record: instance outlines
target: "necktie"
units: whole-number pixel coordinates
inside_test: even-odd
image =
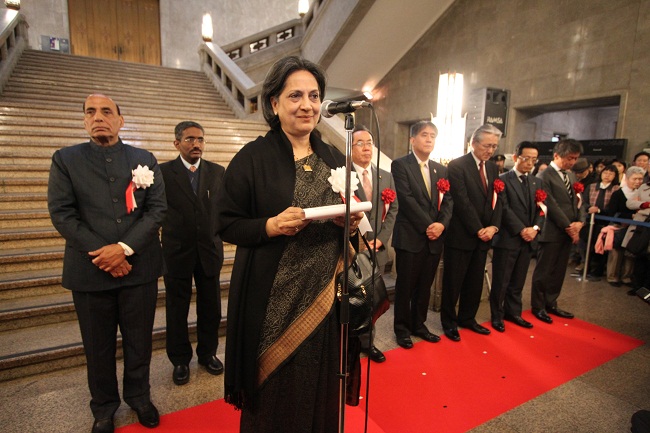
[[[568,193],[571,198],[573,197],[573,194],[570,182],[568,176],[567,172],[565,170],[561,170],[561,174],[562,173],[565,186],[566,189]]]
[[[530,189],[528,184],[528,180],[526,175],[522,174],[520,177],[521,181],[521,185],[524,193],[525,203],[526,209],[528,209],[530,204]]]
[[[362,184],[363,188],[366,198],[367,201],[372,201],[372,187],[370,183],[369,175],[368,170],[364,170],[362,174]]]
[[[487,195],[488,188],[487,183],[487,182],[484,171],[484,161],[480,161],[479,166],[479,170],[480,176],[484,189]]]
[[[189,176],[192,189],[196,196],[198,187],[198,182],[196,170],[197,170],[195,166],[190,166],[189,171]]]
[[[423,162],[420,164],[422,176],[426,187],[429,198],[431,198],[431,192],[430,181],[427,162]]]

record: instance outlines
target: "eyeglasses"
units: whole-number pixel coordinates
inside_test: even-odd
[[[204,144],[205,142],[204,138],[202,137],[185,137],[187,138],[183,139],[184,142],[189,144],[193,144],[197,142],[200,144]]]
[[[372,147],[374,142],[370,141],[365,142],[361,141],[356,141],[358,142],[351,144],[354,146],[359,147],[357,148]]]
[[[532,162],[533,164],[537,162],[538,160],[538,158],[534,157],[526,157],[520,156],[519,155],[518,160],[520,160],[523,162]]]

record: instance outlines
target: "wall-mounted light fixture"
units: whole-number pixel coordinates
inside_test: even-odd
[[[210,13],[206,13],[203,15],[202,26],[202,37],[205,42],[211,42],[213,37],[213,32],[212,19]]]
[[[298,12],[300,17],[302,18],[309,10],[309,0],[299,0],[298,7]]]
[[[9,9],[18,10],[20,10],[20,0],[5,0],[4,2],[6,7]]]
[[[459,73],[445,73],[440,75],[438,91],[437,112],[436,116],[431,119],[438,129],[438,134],[435,147],[431,157],[439,160],[443,162],[447,162],[464,154],[466,117],[461,115],[462,102],[463,98],[463,75]]]

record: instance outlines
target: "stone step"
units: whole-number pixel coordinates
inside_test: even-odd
[[[20,329],[0,332],[0,381],[4,381],[27,376],[86,364],[78,323],[75,319],[63,322],[46,324]],[[165,347],[165,306],[157,306],[153,331],[153,349],[160,349]],[[188,325],[192,342],[196,340],[196,324],[195,305],[191,305],[188,317]],[[222,306],[222,319],[219,331],[220,336],[225,336],[227,301],[223,301]],[[118,357],[121,357],[121,335],[118,335]]]
[[[0,212],[4,211],[19,210],[21,211],[32,210],[47,208],[47,198],[46,193],[4,193],[0,195]]]
[[[31,179],[48,179],[49,175],[50,164],[3,164],[0,159],[0,180],[28,177]]]
[[[17,228],[29,228],[52,227],[52,226],[48,210],[41,207],[41,209],[25,210],[17,210],[13,209],[7,210],[0,210],[0,229]]]
[[[65,241],[53,227],[29,228],[21,228],[14,227],[10,228],[0,228],[0,250],[24,248],[45,247],[63,247]]]
[[[6,273],[48,269],[62,269],[63,264],[64,248],[61,246],[52,246],[50,247],[12,248],[4,248],[0,249],[0,279]],[[234,254],[226,251],[222,271],[227,273],[231,272],[234,259]]]
[[[47,190],[48,179],[18,178],[7,178],[5,179],[0,179],[0,193],[14,193],[37,192],[43,192]]]
[[[0,333],[12,330],[44,325],[51,323],[58,323],[77,319],[70,291],[62,288],[61,290],[50,294],[4,300],[0,300]],[[228,294],[230,274],[221,274],[220,279],[221,298],[226,300]],[[164,306],[166,297],[164,281],[160,278],[158,284],[158,306]],[[195,298],[196,289],[193,285],[193,302]]]

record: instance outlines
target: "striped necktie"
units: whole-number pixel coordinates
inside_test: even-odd
[[[573,193],[571,185],[569,180],[568,173],[565,171],[567,170],[561,170],[561,174],[562,173],[565,186],[566,189],[570,197],[573,197]]]

